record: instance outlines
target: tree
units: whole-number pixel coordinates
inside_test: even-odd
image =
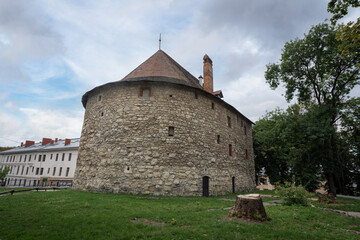
[[[351,7],[355,8],[360,6],[360,1],[358,0],[340,0],[342,1],[336,0],[331,0],[328,4],[328,12],[332,13],[334,14],[332,18],[331,19],[332,23],[334,24],[340,19],[346,15],[348,14],[348,8]]]
[[[7,175],[10,170],[10,168],[6,166],[6,168],[5,166],[2,170],[0,167],[0,178],[1,182],[0,186],[4,185],[3,184],[3,181]]]
[[[279,64],[273,63],[267,65],[267,69],[265,75],[266,80],[272,89],[276,89],[282,82],[287,90],[285,96],[287,101],[293,100],[296,95],[298,102],[304,106],[311,114],[308,116],[316,117],[321,124],[320,128],[323,132],[321,135],[322,139],[316,149],[321,149],[318,159],[329,185],[329,189],[331,193],[336,194],[336,187],[341,192],[344,187],[338,173],[338,167],[339,159],[337,147],[336,124],[341,116],[340,113],[344,107],[344,103],[350,92],[360,82],[359,67],[355,65],[360,62],[360,54],[341,56],[341,52],[337,47],[339,43],[336,38],[336,32],[335,27],[325,23],[323,23],[312,27],[310,31],[301,39],[296,39],[286,43],[282,51],[281,59]]]
[[[338,47],[341,52],[342,52],[342,56],[349,55],[359,54],[360,48],[360,19],[359,17],[355,23],[351,21],[345,24],[339,24],[337,34],[337,39],[340,43]],[[360,0],[341,0],[343,1],[335,0],[331,0],[328,5],[328,11],[334,15],[331,19],[332,24],[335,25],[339,19],[343,17],[348,14],[348,8],[351,7],[355,8],[360,6]]]
[[[317,157],[322,152],[317,150],[316,146],[318,141],[324,136],[323,132],[323,128],[316,126],[319,124],[313,112],[306,111],[298,105],[294,105],[289,107],[286,111],[276,110],[268,113],[261,119],[257,122],[253,129],[254,142],[255,164],[256,172],[259,174],[264,168],[271,182],[277,182],[281,184],[295,181],[296,184],[305,186],[307,190],[314,191],[318,188],[320,172],[320,162],[316,161]]]

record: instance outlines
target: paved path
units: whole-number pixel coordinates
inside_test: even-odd
[[[360,197],[350,196],[337,194],[337,197],[347,198],[352,199],[360,200]]]

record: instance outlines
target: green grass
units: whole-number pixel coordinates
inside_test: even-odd
[[[339,210],[356,212],[360,212],[360,200],[352,199],[337,197],[336,199],[336,203],[338,204],[321,204],[317,202],[314,203],[315,206],[319,206],[319,207],[335,209]]]
[[[360,230],[360,220],[340,214],[324,211],[318,208],[295,206],[266,206],[266,212],[273,221],[261,223],[241,223],[234,221],[224,221],[220,219],[228,215],[229,211],[222,208],[233,206],[234,202],[218,200],[223,197],[194,197],[163,199],[155,199],[151,196],[108,194],[84,192],[69,190],[62,190],[53,192],[25,192],[12,195],[0,196],[0,240],[13,239],[354,239],[358,237],[355,233],[347,232],[343,229]],[[162,227],[130,222],[135,219],[146,219],[158,222],[164,222],[166,226]],[[231,198],[230,194],[225,198]],[[235,200],[235,193],[232,198]]]

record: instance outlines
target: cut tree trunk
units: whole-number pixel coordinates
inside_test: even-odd
[[[250,194],[246,195],[237,195],[235,206],[230,210],[229,216],[232,217],[245,218],[253,220],[261,221],[265,221],[269,220],[266,213],[262,200],[259,194]]]

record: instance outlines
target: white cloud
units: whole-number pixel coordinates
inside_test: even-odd
[[[80,137],[80,133],[83,119],[83,111],[74,111],[44,110],[32,108],[20,108],[20,113],[22,117],[22,121],[18,116],[10,115],[0,111],[0,125],[5,127],[0,129],[0,140],[0,146],[12,146],[17,144],[12,141],[17,141],[18,143],[28,140],[34,140],[39,141],[44,137],[57,138],[71,138]]]

